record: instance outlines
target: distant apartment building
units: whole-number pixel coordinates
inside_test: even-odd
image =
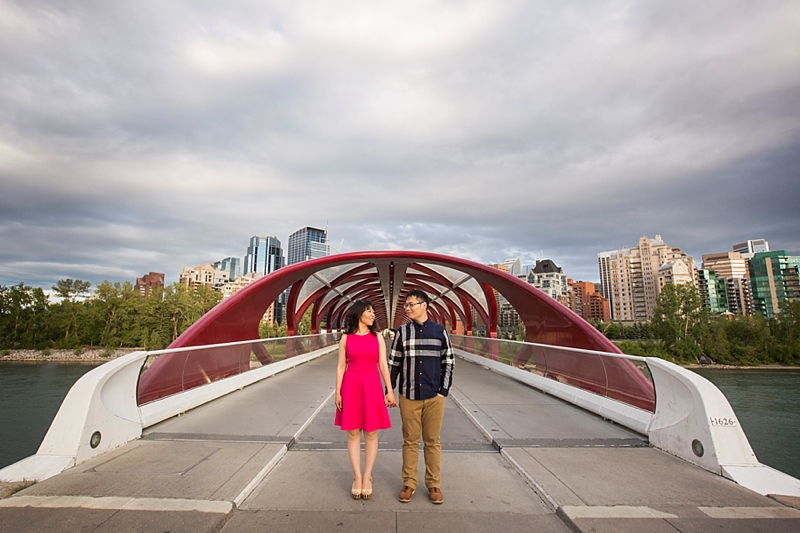
[[[764,239],[755,239],[753,240],[749,240],[742,243],[733,244],[733,251],[741,254],[746,259],[752,259],[756,253],[766,252],[770,251],[768,242]]]
[[[227,299],[240,290],[246,287],[261,277],[261,276],[254,272],[250,272],[230,281],[222,286],[220,291],[222,294],[223,300]]]
[[[570,295],[569,300],[568,307],[587,321],[594,323],[607,322],[611,320],[610,309],[608,299],[604,297],[597,291],[597,287],[594,283],[582,281],[574,281],[568,278],[567,283]]]
[[[541,260],[537,260],[535,265],[528,273],[527,278],[527,282],[556,300],[563,302],[565,296],[568,292],[567,280],[567,276],[558,265],[548,258]]]
[[[135,284],[134,289],[146,298],[158,287],[164,287],[165,283],[165,273],[150,272],[142,277],[138,277]]]
[[[223,300],[228,299],[240,290],[246,287],[261,277],[260,275],[254,272],[251,272],[225,284],[221,289]],[[274,300],[267,309],[264,314],[262,321],[275,325],[276,321],[280,322],[280,316],[276,314],[276,311],[280,312],[280,307]]]
[[[506,335],[512,332],[520,322],[519,314],[503,295],[499,293],[496,289],[492,289],[495,299],[497,303],[498,315],[497,325],[499,334]],[[488,266],[510,274],[515,265],[519,260],[510,259],[502,263],[489,264]],[[474,320],[477,320],[477,313],[473,314]],[[517,266],[521,271],[521,263]]]
[[[748,262],[740,251],[703,254],[702,270],[698,271],[698,288],[705,307],[710,313],[721,313],[725,312],[733,314],[752,315]],[[737,246],[747,246],[747,242]],[[720,292],[720,286],[724,285],[724,289]],[[713,286],[709,281],[714,278]],[[718,300],[717,306],[714,299]]]
[[[238,257],[228,257],[216,262],[212,264],[215,270],[226,272],[229,280],[235,280],[241,276],[241,259]]]
[[[695,284],[695,274],[692,262],[692,267],[689,266],[688,261],[678,258],[662,265],[658,270],[658,279],[659,295],[662,288],[668,284],[678,285],[685,284]]]
[[[715,271],[720,278],[735,278],[739,279],[748,277],[748,272],[747,261],[739,252],[725,252],[702,255],[702,268]]]
[[[641,237],[637,245],[616,250],[598,253],[598,262],[601,284],[601,294],[609,300],[612,321],[645,322],[652,318],[662,284],[678,282],[685,283],[694,283],[695,261],[678,248],[674,248],[665,244],[659,234],[652,240],[645,236]]]
[[[703,268],[697,271],[697,285],[703,308],[710,313],[715,314],[728,313],[727,293],[726,278],[718,276],[716,271]]]
[[[289,236],[287,252],[287,264],[292,265],[306,260],[324,257],[330,255],[328,240],[327,235],[327,230],[310,227],[305,227],[295,232]]]
[[[779,315],[781,304],[785,301],[800,301],[800,256],[789,256],[785,250],[779,251],[757,252],[749,262],[749,269],[752,294],[752,303],[754,310],[769,320]]]
[[[222,286],[226,284],[229,280],[226,272],[216,270],[211,262],[192,268],[183,267],[178,281],[182,284],[192,288],[202,285],[214,290],[220,290]]]
[[[243,274],[256,273],[260,276],[268,274],[275,271],[284,266],[284,256],[280,241],[274,236],[270,235],[262,236],[256,235],[251,238],[244,259],[244,263]]]
[[[726,278],[726,298],[729,313],[744,315],[754,315],[752,297],[751,283],[749,278]]]

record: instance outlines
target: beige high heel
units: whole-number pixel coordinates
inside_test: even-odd
[[[367,489],[363,488],[362,487],[361,494],[361,498],[365,500],[369,500],[371,498],[372,492],[372,488]],[[370,478],[370,484],[372,484],[372,478]]]
[[[352,487],[351,485],[351,493],[354,500],[357,500],[362,498],[363,489],[357,489],[354,487],[355,483],[356,480],[354,478],[353,485]]]

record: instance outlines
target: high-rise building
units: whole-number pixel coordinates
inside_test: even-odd
[[[693,259],[677,248],[671,247],[664,243],[659,234],[652,240],[643,235],[636,246],[599,253],[598,258],[602,295],[609,300],[612,320],[620,321],[645,322],[652,318],[661,287],[660,283],[673,282],[694,282],[695,263]],[[673,263],[661,272],[660,269],[669,263]],[[675,261],[679,259],[682,266]]]
[[[229,281],[228,276],[226,272],[216,270],[210,262],[206,264],[191,268],[183,267],[180,275],[179,282],[191,288],[203,285],[211,289],[220,290],[223,285]]]
[[[740,252],[720,252],[722,253],[704,254],[702,257],[702,268],[715,271],[719,278],[735,278],[739,279],[748,277],[747,260],[743,258]]]
[[[145,298],[149,296],[156,287],[164,287],[165,283],[165,274],[154,272],[150,272],[150,273],[138,278],[137,279],[134,289],[140,293]]]
[[[285,261],[280,241],[274,236],[269,235],[265,236],[256,236],[251,237],[244,260],[243,277],[254,274],[258,277],[269,274],[285,266]],[[278,296],[274,303],[274,318],[279,324],[282,320],[285,303],[285,293]]]
[[[519,258],[509,258],[503,263],[508,266],[507,272],[516,277],[520,277],[523,274],[521,262]]]
[[[747,315],[752,314],[748,262],[741,252],[735,251],[710,254],[703,254],[703,269],[714,273],[717,285],[724,282],[724,294],[727,313]],[[698,286],[702,298],[704,295],[703,278],[698,277]],[[714,298],[709,293],[707,309],[711,312]],[[741,249],[748,246],[748,242],[737,246]]]
[[[754,314],[752,302],[752,297],[751,284],[749,278],[725,278],[726,294],[726,299],[729,313],[735,314],[746,315],[750,316]]]
[[[519,316],[517,312],[507,299],[495,289],[492,289],[497,304],[498,314],[497,328],[500,335],[505,336],[512,332],[520,322]],[[489,264],[489,266],[509,274],[514,260],[508,260],[503,263]],[[477,318],[477,313],[472,315]]]
[[[305,227],[295,232],[289,236],[287,255],[287,264],[292,265],[306,260],[324,257],[330,255],[329,246],[327,236],[327,230],[310,227]]]
[[[562,269],[550,259],[544,259],[542,260],[537,260],[535,265],[528,273],[527,278],[527,282],[555,299],[565,303],[564,297],[568,294],[567,275],[563,273]]]
[[[780,305],[785,301],[800,301],[800,277],[798,273],[800,269],[800,256],[789,256],[784,249],[779,251],[757,252],[749,262],[749,268],[752,293],[752,304],[755,312],[761,313],[764,317],[770,319],[776,317],[780,312]]]
[[[268,274],[284,266],[284,259],[283,252],[280,241],[274,236],[256,236],[251,237],[244,260],[244,265],[243,274],[254,272],[261,276]]]
[[[659,292],[667,284],[681,285],[682,284],[695,284],[694,272],[683,258],[677,258],[662,265],[658,270],[658,282]]]
[[[710,313],[715,314],[725,313],[729,311],[727,300],[727,293],[726,278],[718,276],[716,271],[707,269],[701,269],[697,271],[698,290],[703,307]]]
[[[595,284],[590,282],[580,281],[574,281],[568,278],[567,282],[570,292],[569,304],[568,307],[587,321],[595,323],[610,321],[610,311],[608,299],[604,297],[598,292]]]
[[[733,244],[733,251],[741,254],[746,259],[750,259],[757,253],[766,252],[770,251],[768,242],[763,239],[756,239],[752,240],[749,240],[742,243]]]
[[[235,280],[240,277],[241,273],[240,262],[241,264],[241,259],[237,257],[228,257],[216,262],[212,264],[215,270],[226,272],[229,280]]]

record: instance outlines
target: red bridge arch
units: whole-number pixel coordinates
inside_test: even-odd
[[[338,331],[353,299],[367,298],[373,302],[380,328],[397,328],[406,320],[402,307],[407,293],[413,289],[422,289],[431,296],[430,317],[455,331],[457,323],[462,323],[465,335],[472,335],[473,319],[483,324],[489,337],[496,337],[498,313],[495,291],[500,294],[514,307],[526,329],[526,341],[544,344],[618,353],[618,348],[578,315],[522,280],[494,268],[467,260],[439,254],[414,251],[367,251],[333,255],[284,267],[252,283],[215,307],[183,333],[169,348],[217,344],[258,339],[258,328],[266,310],[281,294],[288,290],[285,312],[288,336],[318,332],[323,319],[327,317],[327,331]],[[165,395],[164,382],[168,375],[177,373],[179,364],[163,356],[141,375],[139,390],[140,404]],[[619,360],[618,366],[624,370],[626,386],[636,388],[635,397],[653,398],[652,384],[628,361]],[[238,373],[238,354],[235,365],[227,350],[219,350],[201,373],[219,375]],[[297,332],[301,317],[312,305],[311,332]]]

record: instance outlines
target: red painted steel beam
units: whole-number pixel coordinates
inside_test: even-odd
[[[411,287],[429,285],[413,277],[420,272],[437,280],[443,287],[452,288],[452,283],[429,266],[442,266],[469,276],[479,284],[487,300],[488,310],[474,303],[467,292],[455,290],[463,305],[465,297],[480,314],[486,313],[490,336],[496,335],[497,308],[492,289],[497,290],[514,307],[526,329],[526,341],[617,353],[618,349],[590,324],[564,306],[520,279],[488,266],[462,259],[433,253],[410,251],[368,251],[339,254],[290,265],[261,278],[218,305],[189,328],[171,344],[172,348],[224,343],[258,338],[258,326],[266,309],[282,292],[291,287],[287,304],[287,329],[293,334],[302,313],[298,316],[299,305],[310,305],[317,298],[298,303],[299,294],[305,281],[315,273],[334,267],[353,265],[353,269],[362,268],[359,273],[345,272],[345,277],[363,273],[377,282],[371,296],[379,295],[374,304],[386,321],[394,316],[394,326],[399,325],[404,315],[402,308],[403,297]],[[171,357],[160,357],[140,378],[139,398],[152,398],[157,382],[163,385],[161,391],[169,389],[164,380],[182,378],[183,362],[170,362]],[[240,354],[226,356],[220,350],[215,356],[216,371],[221,375],[227,372],[238,372]],[[325,305],[332,326],[339,323],[341,315],[348,306],[337,297],[333,305]],[[451,304],[444,300],[434,308],[437,318],[453,317]],[[632,384],[626,382],[626,386],[637,388],[646,396],[648,386],[652,394],[652,383],[641,383],[637,376]],[[367,273],[367,264],[374,265],[378,273]],[[469,331],[471,322],[464,325]],[[405,280],[407,273],[412,279]]]

